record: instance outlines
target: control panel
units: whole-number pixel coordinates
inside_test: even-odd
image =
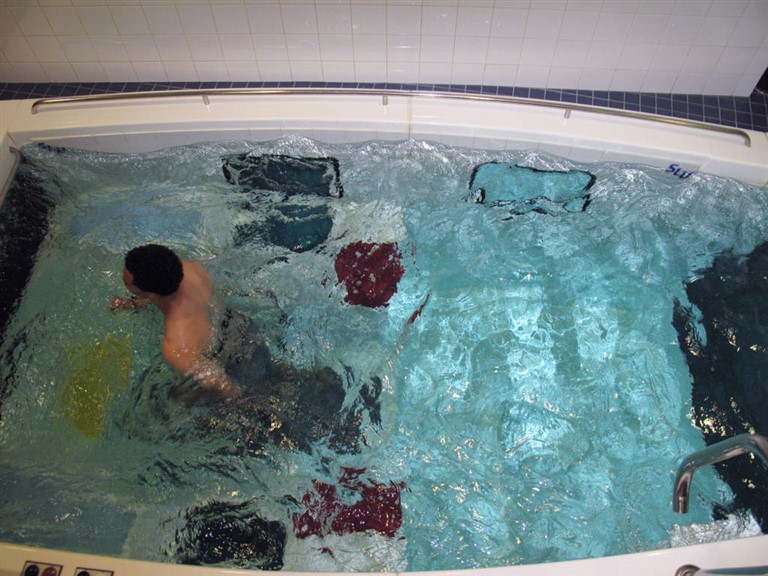
[[[69,576],[69,574],[64,574],[62,565],[53,564],[42,562],[30,561],[26,561],[23,568],[20,576]],[[76,567],[71,576],[114,576],[115,571],[82,567]]]
[[[58,565],[41,562],[26,561],[20,576],[61,576],[63,567],[62,565]]]

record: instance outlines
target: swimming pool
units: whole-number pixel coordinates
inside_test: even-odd
[[[403,134],[394,135],[398,128],[400,123],[404,123],[403,117],[399,116],[397,112],[393,113],[389,106],[395,104],[393,96],[385,105],[379,95],[372,99],[367,95],[365,96],[368,106],[361,106],[357,112],[366,119],[367,126],[370,128],[373,124],[380,133],[394,140],[399,140]],[[291,120],[277,119],[272,116],[276,113],[275,109],[269,110],[269,106],[266,106],[267,110],[260,109],[258,112],[264,114],[267,118],[266,122],[280,125],[279,132],[281,137],[285,133],[300,132],[306,129],[305,127],[296,127],[296,124],[314,124],[314,130],[318,130],[321,135],[326,135],[325,129],[327,128],[328,118],[323,114],[317,114],[321,117],[310,121],[306,119],[310,116],[306,108],[297,106],[301,111],[300,118]],[[58,140],[63,144],[70,144],[74,143],[81,144],[87,139],[95,138],[92,142],[98,141],[99,137],[105,142],[112,142],[104,147],[115,145],[115,142],[126,138],[124,134],[119,134],[115,136],[108,134],[118,132],[113,124],[122,122],[122,118],[126,111],[122,110],[111,119],[112,126],[107,128],[101,127],[95,131],[101,133],[96,136],[84,136],[80,133],[77,137],[80,141],[70,140]],[[660,175],[674,179],[684,185],[690,182],[690,178],[680,178],[681,172],[675,174],[676,168],[667,172],[667,171],[674,163],[681,167],[681,171],[690,172],[696,171],[692,165],[688,165],[682,164],[682,160],[675,162],[669,162],[669,156],[664,159],[658,159],[662,164],[659,171]],[[158,135],[153,133],[148,136],[146,127],[139,127],[134,129],[137,137],[132,144],[127,144],[126,147],[135,146],[157,146],[160,141]],[[455,124],[448,132],[454,131],[454,136],[441,136],[440,139],[448,139],[455,138],[462,143],[466,143],[470,138],[475,146],[480,139],[474,133],[471,137],[465,133],[456,137],[456,132],[469,132],[469,129],[459,122],[457,128]],[[358,127],[352,131],[352,134],[336,134],[333,139],[349,140],[366,139],[374,130],[365,131]],[[718,134],[715,138],[721,144],[723,144],[722,139],[729,144],[738,149],[745,148],[743,139],[737,136],[729,135],[722,135]],[[418,308],[424,301],[425,291],[418,291],[418,296],[412,301],[408,302],[409,307],[407,312],[401,311],[402,319],[407,319],[412,311]],[[72,115],[73,110],[68,110],[63,113],[69,119],[61,124],[68,126],[62,130],[70,131],[68,137],[74,138],[73,131],[88,132],[80,128],[73,128],[77,123]],[[531,126],[538,122],[545,134],[547,128],[546,121],[552,111],[547,109],[536,111],[540,116],[529,120]],[[518,445],[509,446],[510,453],[515,453],[519,456],[524,452],[532,448],[531,444],[522,443]],[[186,139],[197,139],[203,133],[210,136],[210,130],[202,130],[201,133],[194,136],[184,135],[181,133],[171,134],[170,139],[171,143],[176,138],[184,137]],[[18,135],[26,130],[28,134],[30,129],[29,124],[24,128],[24,123],[28,121],[33,122],[37,122],[28,118],[20,124],[22,128],[16,131],[11,131],[18,139]],[[433,296],[424,309],[427,314],[430,310],[437,307],[435,303],[440,303],[440,299]],[[721,161],[715,161],[698,159],[696,167],[700,169],[709,161],[711,166],[715,166],[720,165]],[[748,158],[760,144],[758,138],[753,138],[752,146],[745,151]],[[579,152],[580,148],[574,147],[572,152],[568,152],[570,156],[576,156],[579,154],[591,154],[594,156],[599,154],[593,150],[590,152]],[[443,103],[440,103],[435,111],[430,112],[429,117],[433,119],[439,116],[446,111],[441,109]],[[417,109],[419,105],[415,105],[411,102],[408,110],[411,115],[411,119],[419,116]],[[406,124],[408,130],[407,135],[413,136],[417,135],[413,128],[412,121]],[[492,326],[493,324],[493,318],[484,318],[481,314],[477,319],[478,322],[486,322]],[[495,291],[490,289],[485,296],[489,302],[493,302]],[[545,156],[535,160],[540,163],[554,162],[556,161]],[[442,408],[447,408],[449,414],[455,408],[450,400],[444,400],[448,403]],[[611,145],[609,144],[604,146],[605,150],[599,153],[601,157],[610,153],[605,151],[610,149]],[[460,306],[453,311],[458,314],[463,310],[460,309],[461,301],[457,301],[452,305]],[[558,114],[554,116],[559,124],[563,124],[562,114]],[[755,174],[759,174],[760,163],[755,161]],[[220,136],[234,136],[231,132],[224,130]],[[518,142],[513,146],[516,148],[526,148],[527,146]],[[562,142],[557,145],[559,151],[565,150],[565,145]],[[461,450],[466,451],[472,449],[472,446],[465,445]],[[47,142],[56,143],[56,139],[44,138]],[[517,130],[521,129],[522,122],[516,122]],[[494,135],[501,138],[500,132],[496,128]],[[686,159],[691,158],[693,156],[690,152],[686,152]],[[418,319],[413,331],[416,332],[419,326]],[[498,120],[498,115],[492,114],[490,118]],[[286,103],[282,108],[283,112],[286,107],[290,107],[290,103]],[[582,164],[589,161],[583,161],[577,159],[576,162]],[[494,414],[494,409],[488,409],[489,414]],[[465,118],[460,121],[469,123],[470,120]],[[438,129],[431,125],[430,130],[436,131]],[[466,239],[467,242],[471,242],[471,234]],[[633,148],[641,148],[637,144],[633,144]],[[510,158],[514,160],[520,159],[512,155]],[[744,561],[744,556],[735,560]],[[431,250],[437,250],[438,246],[433,246]],[[572,246],[566,249],[571,251],[575,248]],[[434,367],[426,371],[431,372],[436,369]],[[656,152],[647,152],[651,154],[661,155]],[[52,128],[54,133],[58,130],[63,129]],[[565,138],[574,140],[572,135]],[[542,148],[546,147],[542,144],[536,144]],[[420,113],[426,118],[426,113],[422,112]],[[350,109],[352,114],[355,114],[354,109]],[[743,162],[742,158],[736,164],[737,167],[739,162]],[[38,113],[42,115],[46,112],[42,111]],[[730,149],[730,145],[722,147]],[[317,132],[310,135],[318,136]],[[556,287],[550,287],[557,292]],[[706,150],[709,145],[702,147]],[[624,151],[623,155],[626,156],[628,153]],[[464,454],[463,458],[470,458]],[[444,299],[442,304],[445,305],[446,301]],[[324,107],[323,112],[328,112]],[[327,135],[332,134],[328,130]],[[562,168],[562,166],[556,165],[556,167]],[[494,360],[490,357],[489,362]],[[267,135],[278,135],[273,133]],[[668,143],[671,140],[665,139]],[[597,139],[591,137],[593,141]],[[480,266],[482,262],[476,264]],[[301,350],[301,345],[297,347]],[[406,355],[409,350],[405,350]],[[456,456],[461,456],[458,452]],[[250,131],[247,135],[251,136]],[[574,569],[570,566],[569,570]],[[60,116],[56,117],[61,120]],[[377,114],[374,118],[373,114]],[[755,135],[759,137],[763,135]],[[148,138],[148,142],[144,139]],[[466,204],[462,204],[466,208]],[[524,438],[524,435],[519,438]],[[730,169],[736,169],[732,167]]]

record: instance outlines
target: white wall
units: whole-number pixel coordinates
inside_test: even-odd
[[[0,0],[0,82],[328,81],[503,85],[548,88],[686,93],[749,96],[768,64],[768,0],[279,0]]]

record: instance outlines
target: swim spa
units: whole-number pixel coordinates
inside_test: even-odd
[[[737,177],[762,185],[766,182],[766,143],[764,133],[710,132],[698,127],[676,127],[671,133],[666,125],[633,118],[606,118],[588,110],[528,106],[512,102],[412,96],[397,94],[263,94],[256,100],[246,95],[195,95],[146,100],[58,103],[41,106],[32,115],[29,102],[3,103],[21,112],[18,118],[4,112],[6,138],[18,147],[29,142],[46,142],[54,155],[56,146],[115,152],[143,152],[174,145],[208,141],[255,143],[277,139],[281,144],[261,151],[305,152],[308,157],[339,153],[334,147],[371,140],[383,141],[382,148],[406,158],[418,158],[425,148],[407,142],[434,141],[429,154],[445,155],[444,146],[504,151],[503,156],[486,153],[467,163],[463,184],[447,183],[448,197],[464,210],[472,209],[486,216],[492,212],[468,200],[471,169],[484,161],[503,160],[513,164],[527,161],[539,168],[595,170],[596,162],[637,162],[658,168],[655,177],[685,187],[703,172]],[[641,573],[672,572],[684,563],[710,567],[759,565],[766,536],[762,537],[654,552],[637,557],[536,565],[537,573],[629,573],[625,561]],[[391,303],[388,309],[401,328],[423,304],[423,316],[415,318],[408,337],[440,340],[435,332],[450,329],[452,334],[461,334],[448,321],[422,334],[432,310],[447,309],[460,318],[465,313],[461,298],[446,298],[448,287],[460,293],[455,278],[446,284],[431,269],[432,281],[444,290],[430,291],[426,283],[400,292],[401,300]],[[507,455],[537,457],[536,433],[511,434]],[[456,413],[466,392],[458,386],[440,394],[440,413]],[[446,437],[451,457],[473,461],[472,433],[459,441]],[[413,266],[403,278],[425,278],[427,271],[416,272],[421,251],[440,251],[425,238],[413,257],[406,252],[404,261]],[[4,545],[3,570],[18,574],[23,563],[5,569],[5,558],[44,561],[25,549]],[[456,375],[442,374],[435,365],[410,375],[424,390],[424,375],[449,382]],[[661,505],[670,509],[674,462],[659,473],[669,479],[668,491],[658,495]],[[494,353],[483,359],[492,369],[503,355],[504,339],[485,347]],[[364,177],[341,174],[350,203]],[[451,488],[449,480],[432,479],[432,489],[462,498],[462,491]],[[368,225],[382,243],[400,238],[400,232]],[[653,284],[655,269],[638,256],[637,269],[650,276],[639,281]],[[458,262],[457,269],[490,266],[479,257]],[[489,332],[501,332],[496,319],[477,314],[477,322],[487,322]],[[694,478],[692,494],[709,484],[704,470]],[[489,306],[505,292],[490,288],[483,298]],[[463,241],[480,253],[471,228]],[[466,528],[474,533],[483,533],[482,517]],[[413,224],[389,212],[387,217],[407,228]],[[381,189],[378,200],[383,202],[398,191]],[[529,263],[516,262],[512,269],[534,272]],[[530,503],[542,488],[534,482],[529,488]],[[220,156],[247,151],[241,148],[222,148]],[[295,334],[292,346],[300,352],[306,344]],[[559,248],[573,258],[579,258],[575,246]],[[420,458],[431,458],[439,469],[439,454],[420,453]],[[377,213],[364,211],[364,204],[350,221]],[[501,410],[491,402],[485,411],[489,418]],[[429,398],[415,398],[429,410],[436,409]],[[536,282],[536,277],[515,276],[515,282]],[[408,342],[390,342],[390,348],[407,347]],[[678,454],[681,458],[697,447],[689,445]],[[575,464],[579,453],[561,456]],[[592,203],[600,201],[599,190],[592,190]],[[549,291],[558,292],[556,285],[543,281]],[[432,230],[440,232],[440,221],[433,221]],[[357,238],[366,239],[366,231],[356,230]],[[515,299],[507,294],[509,307],[514,309]],[[87,566],[98,567],[95,560],[87,557]],[[432,206],[432,212],[440,216],[440,206]],[[412,570],[427,569],[431,566],[411,566]],[[574,307],[574,302],[562,302],[558,305]],[[524,222],[536,223],[531,213]],[[514,325],[514,317],[501,323]],[[480,256],[488,257],[487,245]],[[472,499],[471,489],[463,497]],[[410,183],[400,192],[414,188]],[[528,390],[530,398],[539,392]],[[406,513],[409,495],[405,491]],[[682,516],[680,523],[692,521]]]

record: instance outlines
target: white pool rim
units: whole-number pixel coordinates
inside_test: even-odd
[[[17,157],[12,150],[31,142],[109,152],[144,152],[177,145],[214,141],[265,141],[295,134],[330,143],[382,140],[424,139],[455,146],[504,150],[537,149],[581,162],[635,162],[655,167],[674,178],[686,173],[709,173],[763,186],[768,185],[768,134],[683,122],[671,123],[661,117],[617,116],[599,108],[563,104],[519,102],[513,99],[378,91],[342,92],[300,90],[257,93],[218,92],[89,101],[56,101],[36,106],[33,114],[33,100],[0,101],[1,183],[9,179]],[[595,559],[464,571],[428,572],[432,575],[535,576],[626,575],[674,575],[682,565],[695,565],[705,570],[768,565],[768,535]],[[78,574],[77,568],[101,569],[119,575],[195,575],[254,574],[250,571],[160,564],[36,548],[0,542],[0,576],[20,575],[27,560],[61,566],[61,574]]]
[[[101,100],[48,101],[18,100],[0,101],[0,133],[2,137],[1,182],[5,182],[15,162],[9,148],[32,142],[110,152],[144,152],[170,146],[209,141],[263,141],[296,134],[331,143],[385,140],[421,139],[480,149],[537,149],[581,162],[634,162],[665,169],[675,165],[678,174],[701,172],[728,177],[763,186],[768,184],[768,133],[575,104],[475,95],[365,90],[331,91],[320,89],[289,90],[209,91],[172,92],[110,95]]]
[[[410,576],[657,576],[674,576],[682,566],[695,566],[701,569],[699,576],[704,576],[704,570],[763,566],[763,571],[745,572],[741,574],[768,574],[767,563],[768,535],[749,538],[595,559],[558,562],[544,564],[465,570],[418,572],[406,572]],[[84,569],[114,572],[114,576],[251,576],[255,574],[275,574],[275,572],[265,572],[172,564],[163,564],[68,552],[4,543],[0,543],[0,576],[22,576],[25,563],[31,561],[61,566],[61,575],[74,576]],[[322,573],[279,572],[296,576],[321,576]]]

